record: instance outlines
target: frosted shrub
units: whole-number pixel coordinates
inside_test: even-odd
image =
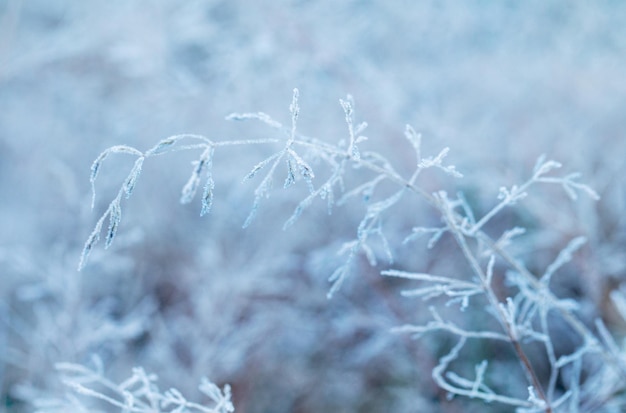
[[[198,135],[177,135],[162,140],[146,151],[126,146],[114,146],[102,153],[91,166],[91,178],[94,200],[96,179],[106,158],[114,154],[126,154],[135,158],[135,163],[118,192],[96,224],[83,249],[79,269],[88,264],[89,255],[103,235],[105,249],[113,243],[121,222],[123,199],[130,197],[139,180],[143,165],[151,158],[177,151],[197,151],[200,155],[193,165],[190,178],[183,187],[180,202],[186,204],[199,197],[201,216],[210,212],[214,199],[213,160],[229,147],[244,145],[274,145],[276,151],[252,167],[243,179],[257,182],[251,209],[242,226],[249,227],[262,210],[278,181],[285,190],[300,184],[307,192],[289,216],[285,217],[284,230],[297,230],[298,223],[315,202],[325,202],[329,213],[349,202],[362,202],[365,212],[354,232],[354,239],[346,240],[338,252],[344,260],[329,276],[329,298],[338,293],[347,279],[358,274],[357,262],[362,255],[376,269],[386,262],[382,275],[389,279],[404,280],[402,296],[432,301],[430,322],[398,326],[394,332],[418,337],[428,334],[444,334],[454,339],[431,371],[434,382],[451,396],[461,396],[514,408],[521,412],[575,412],[618,411],[622,405],[626,373],[625,355],[600,319],[589,322],[579,301],[555,293],[552,288],[554,281],[571,263],[587,241],[581,236],[574,236],[546,267],[530,269],[513,249],[529,229],[519,225],[506,228],[493,224],[503,212],[519,206],[538,185],[552,185],[574,201],[582,194],[593,199],[599,198],[595,191],[579,182],[579,174],[559,174],[560,163],[540,156],[525,182],[501,189],[491,209],[480,211],[459,191],[453,196],[442,189],[428,190],[421,177],[441,173],[455,181],[464,175],[448,162],[448,147],[432,155],[423,154],[422,136],[410,126],[405,127],[406,148],[412,151],[413,165],[410,173],[399,173],[383,152],[367,150],[366,123],[357,121],[351,96],[339,101],[345,115],[346,129],[335,143],[303,135],[298,128],[299,92],[295,89],[290,107],[290,123],[285,125],[264,113],[236,113],[228,116],[228,120],[261,122],[274,131],[268,139],[219,141]],[[96,393],[75,377],[67,383],[78,393],[98,398],[127,411],[146,411],[143,406],[173,406],[178,411],[195,408],[201,411],[230,411],[229,389],[204,391],[218,405],[212,410],[203,410],[174,391],[163,394],[151,390],[132,397],[124,385],[114,386],[100,376],[78,367],[62,365],[63,370],[100,384],[117,394],[117,398]],[[462,273],[436,274],[406,267],[397,257],[401,248],[413,248],[425,236],[428,249],[435,249],[444,238],[456,245],[456,254],[466,263]],[[499,358],[476,360],[469,350],[477,343],[490,343],[512,353],[520,372],[507,376],[516,379],[516,383],[500,383],[490,375],[502,375]],[[419,216],[411,216],[407,205],[421,201],[437,213],[438,225],[422,224]],[[398,242],[386,223],[399,214],[408,215],[413,229],[404,228],[404,242]],[[573,351],[557,350],[557,334],[564,329],[570,332]],[[143,390],[152,389],[152,379],[136,369],[131,382],[144,384]],[[626,313],[625,296],[616,290],[611,297],[619,311]]]
[[[202,380],[198,390],[211,400],[210,404],[204,405],[188,401],[179,391],[173,388],[161,393],[157,385],[157,376],[153,374],[148,374],[141,368],[135,368],[131,377],[120,383],[114,383],[104,377],[102,363],[99,359],[95,359],[96,370],[92,370],[80,365],[65,363],[60,363],[56,366],[64,382],[72,392],[64,399],[40,399],[36,401],[39,413],[65,412],[69,411],[80,412],[94,412],[93,407],[83,404],[81,398],[90,398],[102,401],[108,412],[112,408],[118,409],[123,412],[152,413],[178,413],[191,412],[214,413],[228,413],[233,412],[234,408],[230,400],[230,388],[227,384],[222,390],[206,379]]]

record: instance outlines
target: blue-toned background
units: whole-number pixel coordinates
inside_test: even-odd
[[[115,243],[106,251],[98,244],[86,269],[76,272],[82,246],[133,163],[127,156],[111,156],[100,170],[95,211],[90,209],[89,167],[98,154],[111,145],[126,144],[145,150],[169,135],[194,132],[218,140],[273,137],[274,131],[261,123],[233,123],[223,119],[231,112],[263,111],[288,125],[292,88],[300,89],[300,132],[333,143],[348,136],[339,99],[352,94],[358,120],[368,121],[366,148],[384,153],[400,171],[407,172],[413,163],[403,132],[407,123],[423,134],[425,154],[451,147],[448,159],[466,176],[457,182],[439,177],[424,183],[426,190],[463,190],[480,212],[494,204],[499,186],[522,182],[542,152],[563,163],[565,172],[578,171],[603,199],[572,204],[557,190],[540,191],[497,225],[504,227],[522,221],[534,229],[525,240],[523,260],[542,267],[572,238],[583,233],[590,239],[576,276],[562,282],[560,291],[588,304],[590,315],[603,317],[618,336],[626,330],[605,298],[626,276],[626,161],[626,3],[618,1],[253,1],[92,1],[0,0],[0,385],[1,411],[36,411],[33,402],[65,393],[53,365],[58,362],[88,363],[94,353],[101,357],[112,380],[121,380],[139,364],[193,399],[200,376],[232,385],[236,409],[241,412],[350,412],[485,411],[498,408],[461,400],[449,401],[430,379],[430,370],[450,346],[445,337],[415,341],[388,331],[396,325],[430,319],[425,304],[400,297],[397,285],[379,277],[386,263],[371,269],[364,259],[338,295],[327,301],[327,278],[341,261],[335,252],[354,236],[365,209],[357,202],[340,207],[327,217],[323,203],[317,204],[288,232],[280,229],[306,191],[279,192],[264,202],[252,227],[242,230],[258,182],[240,182],[253,166],[272,152],[272,145],[227,148],[215,153],[215,204],[211,215],[199,218],[200,200],[184,206],[177,202],[198,153],[181,153],[148,160],[132,198],[124,202],[122,223]],[[417,271],[468,271],[448,253],[446,242],[432,252],[420,246],[398,247],[399,265]],[[418,204],[389,218],[390,239],[401,242],[415,224],[437,222],[431,211]],[[473,361],[500,357],[497,349],[477,348]],[[510,357],[502,356],[493,373],[509,374]]]

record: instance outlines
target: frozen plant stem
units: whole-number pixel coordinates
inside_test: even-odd
[[[537,376],[531,363],[523,349],[517,337],[516,328],[513,324],[512,320],[505,314],[503,308],[490,285],[490,281],[470,249],[464,236],[457,226],[454,218],[451,214],[451,210],[442,203],[439,208],[443,215],[448,225],[457,244],[460,248],[473,271],[478,277],[481,283],[484,292],[491,306],[496,312],[501,325],[507,335],[512,346],[530,383],[531,383],[538,396],[545,404],[545,413],[552,413],[550,402],[544,392]]]
[[[514,270],[522,276],[535,290],[540,291],[545,288],[536,276],[485,233],[481,229],[484,224],[495,215],[494,210],[501,211],[508,203],[503,200],[487,215],[477,222],[469,232],[459,228],[460,233],[475,238],[490,248]],[[549,302],[554,300],[554,296],[548,295],[545,298],[551,308],[556,310],[569,326],[573,328],[585,342],[593,343],[595,350],[600,352],[606,363],[616,366],[621,377],[626,381],[626,363],[598,341],[594,333],[567,309],[562,307],[558,302]],[[428,193],[410,181],[406,180],[396,173],[364,159],[357,159],[355,163],[376,173],[386,176],[390,181],[408,189],[422,198],[429,204],[444,214],[436,197]],[[546,183],[551,184],[563,182],[558,179],[542,177],[538,179],[531,179],[519,187],[522,193],[537,183]],[[462,217],[455,211],[450,211],[449,213],[453,222],[462,222]],[[592,199],[598,199],[597,194],[591,193]]]

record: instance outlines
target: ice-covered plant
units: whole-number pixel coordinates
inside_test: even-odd
[[[346,259],[330,276],[329,298],[336,293],[348,277],[357,270],[356,261],[361,254],[375,267],[382,256],[389,263],[381,275],[418,284],[415,288],[404,290],[403,296],[437,301],[431,307],[432,321],[422,324],[400,326],[395,331],[420,336],[429,333],[447,333],[457,340],[432,370],[433,381],[452,396],[464,396],[490,403],[499,403],[522,412],[589,412],[622,407],[626,378],[625,356],[599,317],[592,323],[585,321],[580,302],[553,292],[552,282],[585,244],[585,237],[575,236],[546,267],[532,270],[509,248],[528,230],[522,226],[503,228],[491,223],[505,211],[522,202],[537,185],[559,185],[573,201],[582,193],[594,199],[600,198],[592,189],[578,181],[579,174],[558,175],[559,163],[540,156],[528,179],[520,184],[501,188],[495,205],[482,213],[460,192],[453,196],[442,190],[427,190],[421,179],[428,169],[438,171],[458,179],[463,175],[445,160],[450,150],[446,147],[434,156],[423,156],[422,136],[408,125],[404,135],[414,158],[413,168],[407,175],[399,172],[381,151],[366,150],[364,133],[368,123],[356,121],[352,97],[340,100],[348,130],[334,143],[310,137],[298,132],[299,92],[295,89],[290,107],[291,122],[286,126],[264,113],[237,113],[227,116],[230,121],[261,121],[275,131],[271,139],[216,141],[200,135],[177,135],[162,140],[145,152],[128,146],[115,146],[102,153],[92,165],[91,181],[95,198],[95,182],[105,157],[115,153],[129,154],[137,159],[116,196],[98,221],[83,250],[78,268],[85,267],[90,253],[104,232],[105,248],[113,241],[121,221],[122,197],[130,198],[146,159],[176,151],[198,151],[200,155],[193,165],[191,176],[182,189],[181,203],[190,203],[201,187],[201,215],[208,213],[213,203],[214,180],[212,167],[215,153],[233,145],[277,145],[275,152],[255,165],[244,177],[244,181],[258,179],[251,210],[243,225],[248,227],[258,214],[262,201],[272,193],[276,181],[281,180],[285,189],[302,182],[308,192],[285,221],[284,229],[291,228],[318,199],[327,203],[328,212],[356,197],[364,201],[365,213],[356,229],[354,238],[345,242],[339,252]],[[444,236],[453,242],[465,263],[465,271],[453,274],[434,274],[410,268],[395,260],[398,249],[412,245],[420,236],[430,236],[427,248],[434,248]],[[508,387],[489,378],[496,360],[478,360],[469,374],[464,358],[475,363],[467,348],[470,341],[503,343],[518,362],[523,382]],[[402,245],[391,240],[384,222],[399,211],[405,213],[407,200],[428,204],[439,218],[439,225],[420,224],[419,216],[411,217],[413,228]],[[574,350],[565,353],[555,348],[557,326],[572,332]],[[445,307],[446,312],[456,311],[477,322],[466,326],[441,314]],[[623,299],[616,293],[613,298],[623,309]],[[108,229],[102,230],[108,218]]]
[[[95,369],[90,369],[81,365],[69,363],[60,363],[56,365],[64,383],[70,389],[65,398],[41,398],[35,401],[38,413],[73,412],[95,412],[93,404],[84,404],[83,398],[100,400],[107,409],[101,411],[110,411],[111,407],[126,413],[226,413],[235,412],[231,399],[230,387],[226,384],[222,390],[215,384],[204,378],[199,386],[199,391],[211,401],[207,404],[188,401],[181,392],[174,388],[162,392],[157,385],[158,377],[154,374],[148,374],[141,368],[135,368],[129,378],[120,383],[115,383],[104,377],[102,362],[95,358]]]

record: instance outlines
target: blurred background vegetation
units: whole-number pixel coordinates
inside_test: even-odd
[[[263,147],[231,148],[215,153],[216,199],[211,215],[199,218],[200,202],[182,207],[177,199],[196,155],[183,153],[148,161],[133,198],[126,204],[118,239],[108,251],[96,250],[84,272],[76,272],[80,251],[95,222],[132,165],[132,159],[112,157],[101,170],[95,211],[90,210],[89,166],[98,154],[110,145],[127,144],[145,150],[166,136],[185,132],[202,134],[217,140],[272,137],[273,131],[260,124],[234,124],[223,120],[230,112],[263,111],[288,124],[292,88],[301,89],[299,131],[334,143],[347,135],[339,99],[349,93],[355,97],[357,119],[369,122],[367,148],[386,154],[399,171],[407,171],[413,163],[402,134],[407,123],[423,134],[426,154],[451,146],[450,160],[466,177],[455,183],[434,174],[424,185],[426,190],[463,190],[477,212],[493,205],[499,186],[522,182],[541,153],[562,162],[568,171],[579,171],[603,200],[568,203],[564,195],[550,187],[493,223],[494,233],[521,223],[532,229],[519,243],[519,254],[529,267],[543,269],[572,237],[584,233],[591,241],[559,280],[557,292],[586,302],[589,317],[602,316],[618,337],[626,331],[605,297],[626,278],[626,162],[626,76],[626,2],[604,0],[594,2],[544,1],[271,1],[224,0],[140,2],[136,1],[0,0],[0,377],[1,411],[33,411],[32,401],[64,393],[53,366],[60,361],[88,363],[92,354],[100,355],[112,379],[124,378],[138,364],[193,398],[200,377],[232,384],[235,407],[242,412],[465,412],[499,408],[456,399],[451,401],[432,382],[429,371],[452,344],[445,335],[418,341],[388,332],[391,326],[430,319],[424,304],[398,296],[402,283],[384,279],[363,261],[339,295],[327,301],[327,278],[341,261],[335,252],[354,235],[365,208],[358,201],[327,216],[324,204],[307,212],[290,231],[280,231],[303,193],[279,194],[263,204],[256,222],[245,231],[240,228],[250,208],[256,182],[240,183],[243,176],[272,149]],[[415,243],[398,249],[397,269],[463,274],[468,271],[445,239],[432,252]],[[437,216],[418,201],[389,220],[390,238],[400,242],[414,225],[438,225]],[[468,365],[489,357],[504,375],[515,362],[506,349],[480,347],[468,356]],[[571,347],[566,330],[560,344],[565,352]]]

